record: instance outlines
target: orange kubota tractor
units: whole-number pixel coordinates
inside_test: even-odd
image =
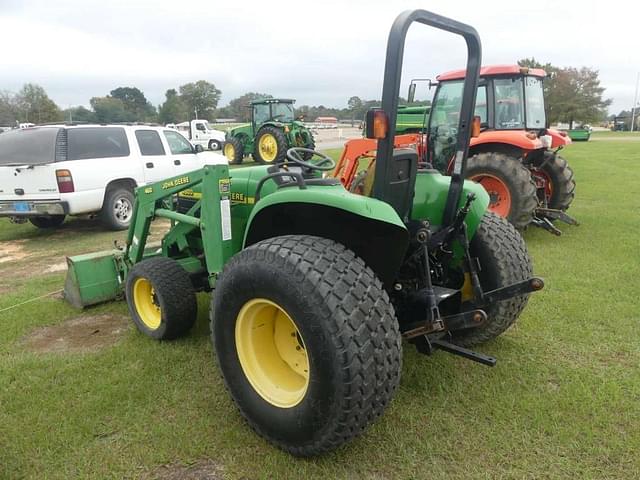
[[[546,74],[544,70],[508,65],[482,67],[477,93],[475,113],[480,118],[481,134],[471,139],[466,176],[482,184],[490,195],[491,200],[490,209],[506,218],[518,228],[524,228],[531,223],[558,235],[562,232],[551,222],[557,219],[577,226],[576,221],[565,213],[575,196],[575,183],[572,170],[558,151],[571,142],[564,132],[547,128],[542,82]],[[424,133],[398,135],[395,141],[396,147],[416,148],[424,164],[448,173],[453,170],[459,107],[465,71],[459,70],[445,73],[437,77],[437,87]],[[368,138],[348,141],[334,173],[353,191],[367,194],[373,182],[372,176],[376,142]],[[409,97],[416,91],[410,88]]]

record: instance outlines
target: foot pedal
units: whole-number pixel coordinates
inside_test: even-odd
[[[431,346],[436,349],[440,349],[452,354],[492,367],[496,365],[497,361],[495,357],[485,355],[448,342],[440,339],[435,339],[430,341]]]

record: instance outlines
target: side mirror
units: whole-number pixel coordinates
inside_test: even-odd
[[[471,138],[475,138],[479,136],[481,131],[481,117],[479,116],[474,116],[473,119],[471,129]]]
[[[381,139],[386,137],[389,127],[389,122],[387,114],[381,109],[375,108],[367,111],[366,118],[366,137],[372,139]]]
[[[198,154],[199,153],[203,152],[204,150],[203,146],[200,144],[196,144],[194,147],[194,153]]]
[[[416,85],[417,87],[416,83],[411,83],[409,87],[407,99],[407,102],[410,104],[414,102],[415,97]]]

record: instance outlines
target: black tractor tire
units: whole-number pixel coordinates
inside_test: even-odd
[[[312,456],[336,448],[359,434],[384,411],[390,402],[399,383],[402,357],[401,338],[393,308],[381,282],[367,265],[350,250],[332,240],[304,235],[291,235],[267,239],[242,250],[227,263],[217,283],[210,310],[212,339],[225,384],[241,413],[256,432],[280,448],[296,456]],[[308,360],[307,383],[296,405],[279,406],[254,387],[239,357],[245,351],[236,339],[242,338],[243,309],[252,302],[265,300],[275,303],[285,311],[303,342],[303,349]],[[268,348],[251,352],[267,352]]]
[[[130,313],[135,324],[139,331],[152,338],[159,340],[168,340],[177,338],[187,333],[195,323],[197,316],[197,307],[196,294],[188,273],[175,260],[165,257],[153,257],[138,263],[132,268],[127,277],[125,289],[126,298]],[[159,309],[159,314],[149,313],[148,309]]]
[[[218,140],[210,140],[208,144],[208,148],[213,151],[217,151],[221,149],[222,147],[222,143]]]
[[[244,156],[244,145],[239,137],[231,137],[226,140],[223,152],[231,164],[241,164],[243,160]],[[232,148],[233,154],[230,153]]]
[[[130,188],[119,185],[108,188],[105,197],[102,208],[99,215],[100,219],[104,226],[110,230],[118,231],[128,229],[133,215],[134,203],[135,198],[133,192]]]
[[[315,150],[315,140],[312,133],[310,131],[309,134],[309,138],[310,138],[309,142],[305,145],[302,146],[305,148],[309,148],[307,149]],[[306,152],[302,154],[302,158],[304,161],[308,161],[312,158],[313,154],[309,152]]]
[[[491,212],[486,212],[475,234],[470,243],[470,252],[472,256],[478,259],[480,265],[479,278],[483,291],[489,291],[530,278],[532,274],[532,264],[523,239],[519,232],[505,219]],[[482,326],[453,333],[454,343],[466,347],[480,344],[497,337],[509,328],[517,319],[528,302],[528,294],[500,301],[483,307],[488,317],[486,322]]]
[[[32,217],[29,218],[29,222],[36,227],[42,229],[52,229],[60,226],[64,221],[66,217],[65,215],[50,215],[52,216]]]
[[[551,151],[547,151],[544,155],[542,163],[539,169],[543,171],[551,186],[551,194],[547,199],[547,204],[549,208],[565,211],[569,208],[575,196],[576,183],[574,179],[574,174],[566,159]]]
[[[508,191],[510,198],[510,206],[507,211],[502,211],[495,205],[493,196],[489,209],[500,213],[518,229],[524,229],[533,219],[535,209],[538,205],[537,192],[536,186],[531,176],[531,172],[516,158],[503,153],[487,152],[474,155],[468,159],[465,175],[466,178],[482,182],[482,176],[489,176],[500,181]]]
[[[281,163],[286,161],[286,154],[288,147],[287,139],[284,132],[280,129],[270,126],[265,126],[259,130],[255,137],[254,146],[254,157],[257,162],[263,164],[268,164]],[[272,135],[275,140],[276,150],[274,158],[264,158],[260,151],[259,145],[262,138],[267,135]]]

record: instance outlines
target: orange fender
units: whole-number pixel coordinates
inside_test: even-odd
[[[491,130],[489,131],[481,132],[479,136],[471,139],[470,147],[491,143],[499,143],[511,145],[521,149],[526,153],[532,150],[543,148],[542,142],[536,137],[532,138],[528,136],[528,132],[523,130]]]
[[[547,129],[547,134],[552,137],[552,144],[551,148],[555,149],[560,146],[564,146],[572,143],[572,140],[568,137],[567,133],[554,129]]]

